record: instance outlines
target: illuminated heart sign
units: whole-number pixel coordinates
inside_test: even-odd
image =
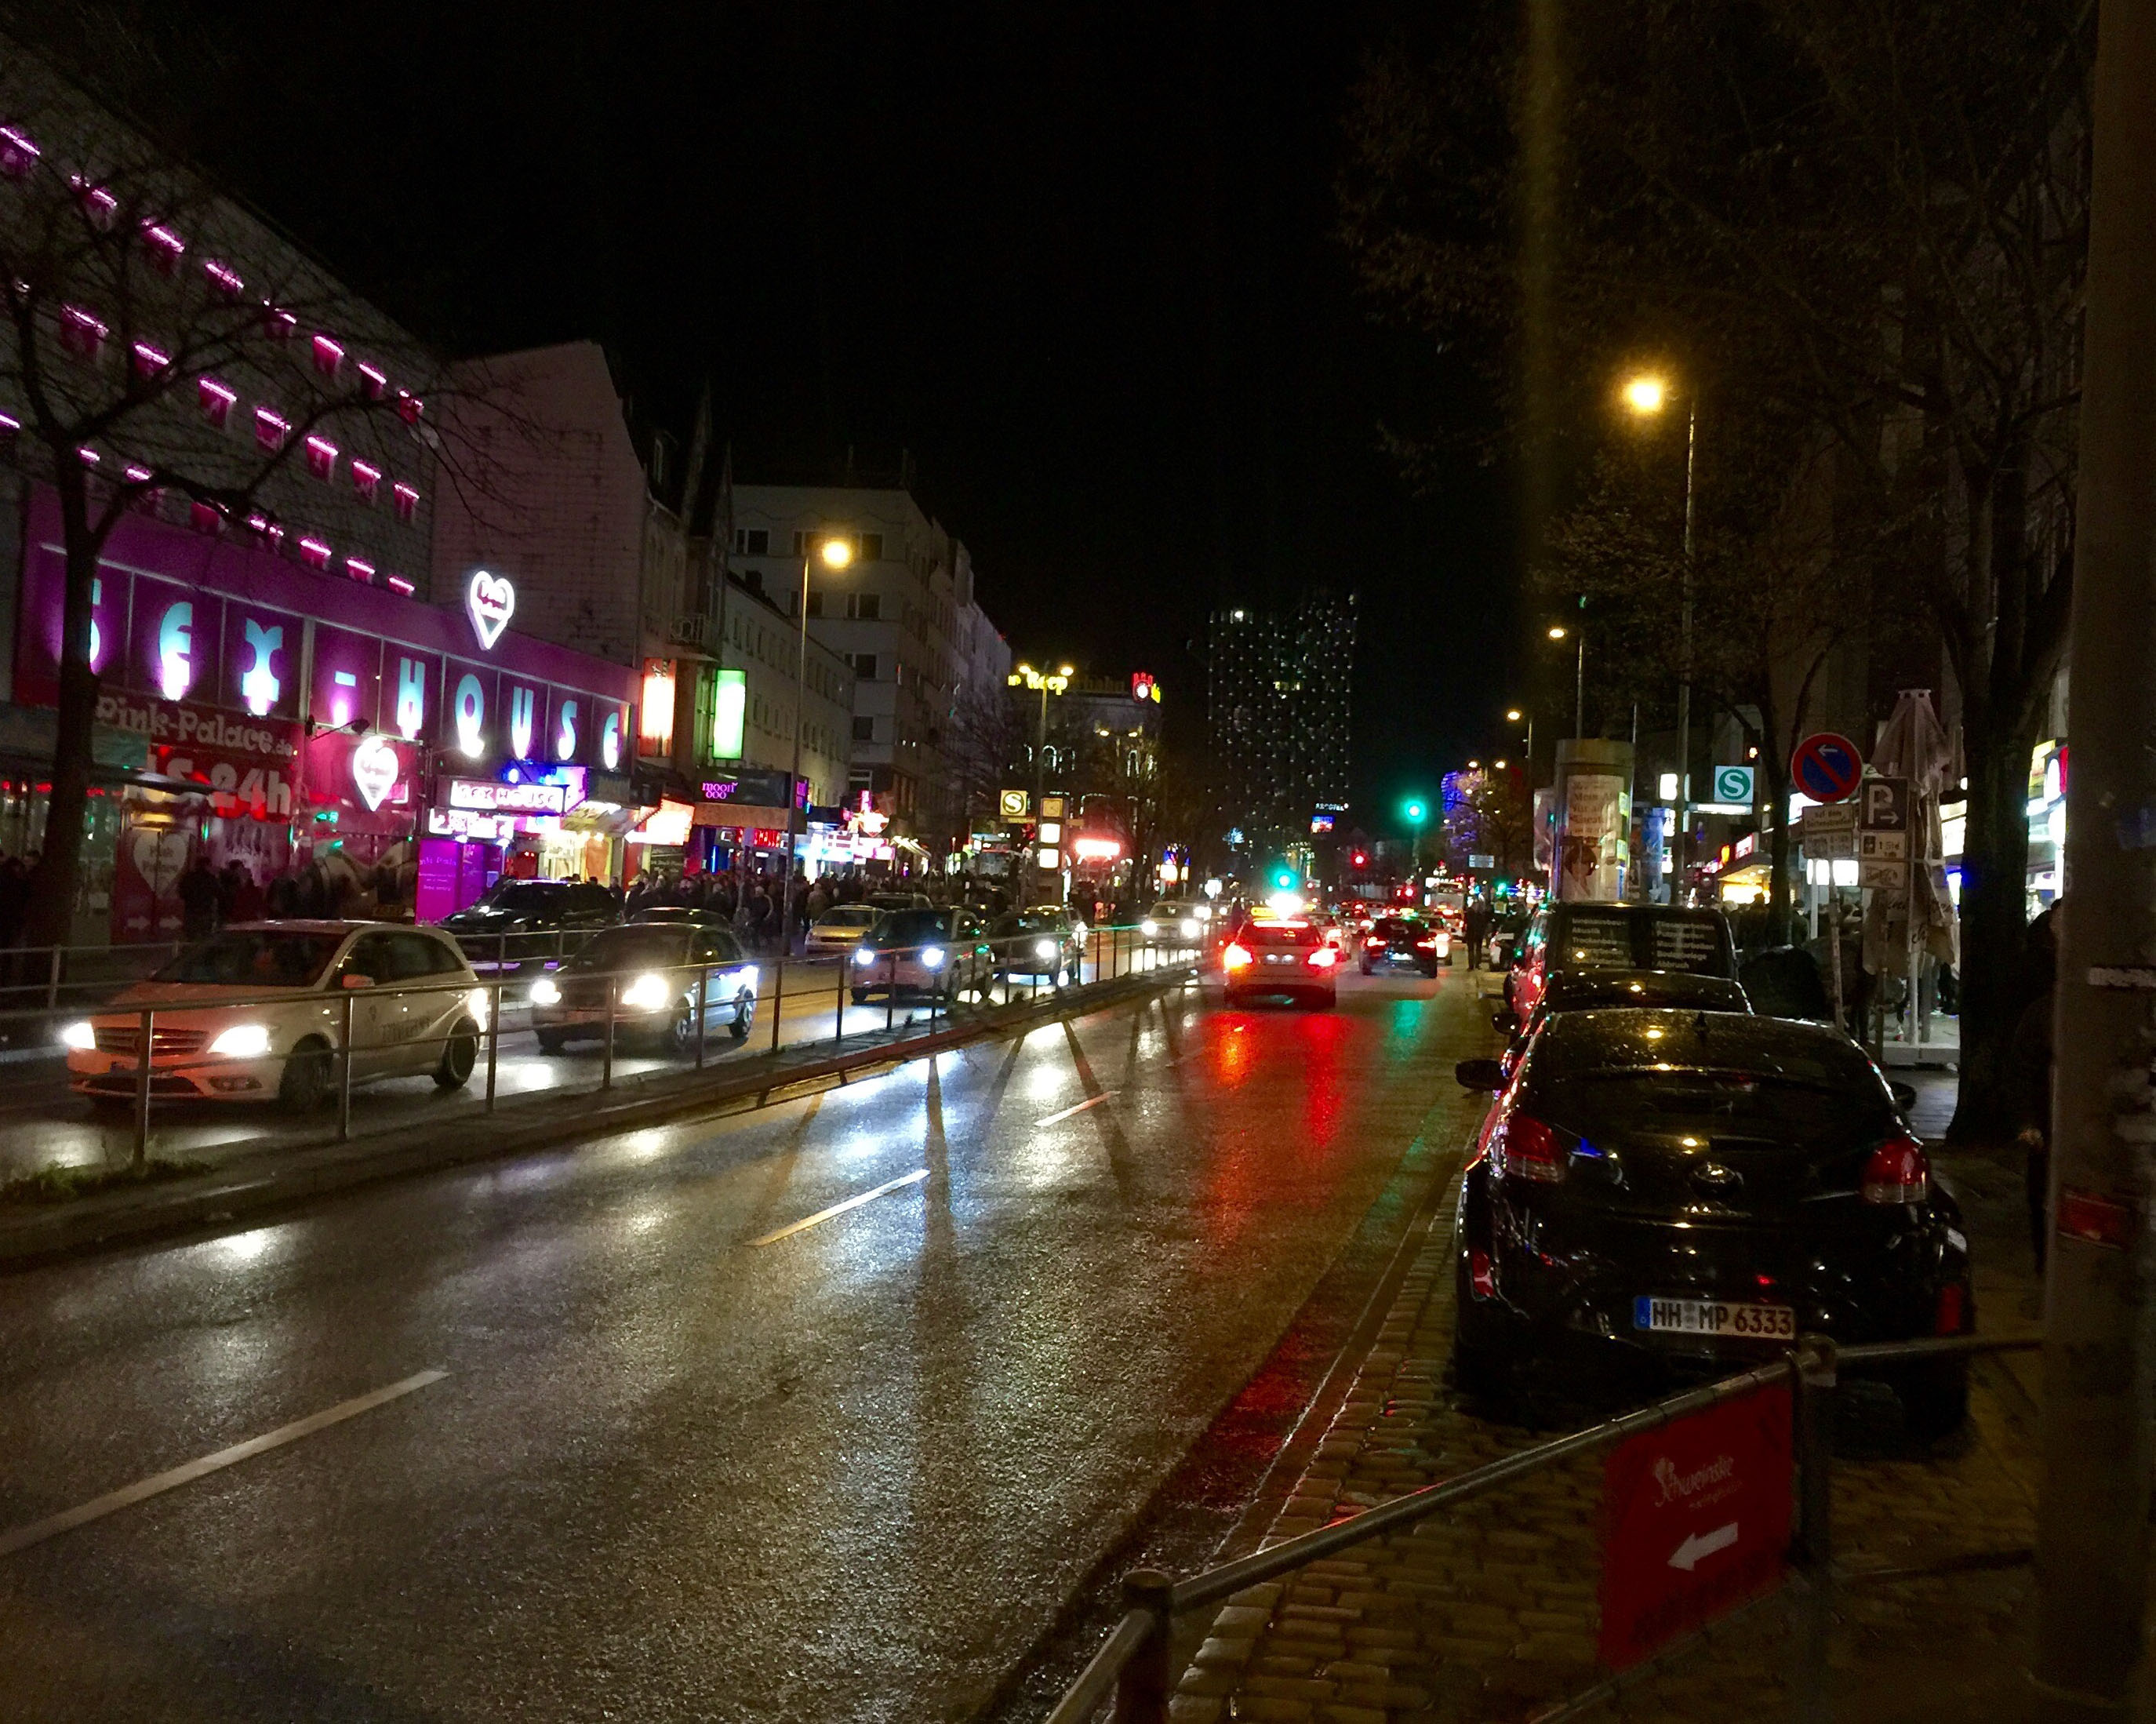
[[[377,810],[393,789],[401,771],[396,748],[386,737],[378,733],[365,736],[358,742],[351,757],[350,771],[356,790],[367,810]]]
[[[467,587],[467,611],[482,649],[491,649],[514,613],[516,601],[515,588],[510,581],[482,569],[474,572]]]

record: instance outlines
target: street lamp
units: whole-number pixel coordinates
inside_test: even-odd
[[[795,865],[794,819],[801,801],[799,792],[805,697],[806,628],[811,567],[819,561],[834,572],[848,567],[853,558],[852,541],[843,537],[828,536],[811,546],[803,556],[797,616],[797,657],[792,767],[788,780],[785,853],[779,906],[782,954],[790,955],[793,929],[790,898]]]
[[[1693,611],[1697,393],[1687,396],[1684,518],[1681,583],[1681,647],[1677,722],[1680,758],[1673,866],[1672,899],[1682,890],[1689,820],[1690,723]],[[1626,381],[1621,392],[1625,406],[1637,418],[1653,418],[1664,411],[1669,391],[1666,380],[1652,373],[1639,373]]]
[[[1584,738],[1584,670],[1585,634],[1584,624],[1577,631],[1577,644],[1575,680],[1575,736]],[[1574,632],[1560,624],[1551,624],[1547,631],[1548,638],[1553,642],[1560,642]]]
[[[1020,663],[1006,680],[1010,687],[1022,686],[1039,691],[1040,701],[1034,762],[1033,809],[1036,827],[1036,841],[1033,847],[1032,865],[1035,878],[1036,898],[1039,895],[1041,847],[1037,833],[1045,793],[1045,734],[1049,695],[1065,692],[1075,670],[1068,664],[1062,664],[1053,673],[1042,673],[1028,664]]]
[[[1532,775],[1533,768],[1533,719],[1532,714],[1518,708],[1507,709],[1505,716],[1507,721],[1514,724],[1525,723],[1524,760],[1527,770]]]

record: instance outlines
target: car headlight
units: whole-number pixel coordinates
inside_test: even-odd
[[[1157,936],[1160,931],[1159,924],[1152,919],[1146,919],[1141,922],[1142,933],[1149,937]]]
[[[541,977],[531,984],[529,997],[533,1004],[549,1006],[558,1004],[562,998],[559,984],[551,977]]]
[[[759,972],[757,967],[752,965],[744,965],[737,972],[738,986],[737,991],[746,991],[752,994],[758,991]]]
[[[64,1046],[71,1051],[94,1052],[96,1045],[95,1025],[85,1020],[67,1024],[60,1033],[60,1039]]]
[[[857,966],[865,967],[871,966],[875,962],[877,955],[872,948],[866,947],[858,947],[854,955],[854,962]]]
[[[1179,924],[1179,931],[1184,938],[1196,938],[1200,931],[1200,923],[1197,918],[1186,918]]]
[[[649,1011],[662,1008],[669,1001],[670,993],[665,977],[655,973],[647,973],[635,977],[622,989],[619,998],[624,1007],[634,1011]]]
[[[919,962],[923,968],[932,970],[940,968],[945,962],[947,954],[944,949],[939,947],[931,946],[921,948],[919,953]]]
[[[250,1059],[264,1057],[270,1052],[271,1039],[268,1026],[258,1024],[242,1024],[232,1027],[219,1034],[210,1044],[208,1051],[213,1054],[233,1058]]]
[[[1056,943],[1053,939],[1043,938],[1036,942],[1034,951],[1038,957],[1051,959],[1056,956],[1058,949]]]
[[[465,997],[468,1009],[478,1024],[484,1029],[488,1021],[490,1001],[487,990],[482,988],[475,988],[468,992]]]

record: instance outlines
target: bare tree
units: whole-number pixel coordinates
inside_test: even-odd
[[[1372,285],[1468,354],[1485,355],[1506,424],[1537,436],[1582,426],[1602,404],[1599,387],[1555,415],[1519,398],[1520,352],[1544,352],[1538,376],[1604,377],[1643,351],[1673,358],[1709,396],[1746,377],[1743,359],[1774,341],[1773,393],[1837,444],[1847,484],[1867,483],[1871,517],[1899,526],[1871,541],[1873,590],[1897,584],[1928,606],[1953,679],[1970,774],[1964,875],[1964,1130],[1982,1124],[2010,1013],[2026,887],[2022,777],[2062,644],[2068,582],[2079,293],[2086,259],[2087,108],[2095,8],[2085,0],[1986,0],[1951,8],[1908,0],[1621,0],[1600,8],[1568,8],[1553,62],[1483,17],[1382,59],[1364,85],[1347,224]],[[1548,121],[1562,133],[1562,197],[1518,202],[1521,116]],[[1542,258],[1543,289],[1527,294],[1521,257]],[[1548,327],[1525,328],[1528,305],[1547,308]]]
[[[63,942],[76,899],[100,678],[92,652],[94,595],[101,555],[116,525],[135,510],[183,517],[207,533],[248,533],[290,554],[314,554],[297,521],[289,536],[277,503],[307,472],[346,480],[343,505],[417,511],[422,487],[372,486],[367,474],[455,472],[428,417],[446,386],[434,357],[262,223],[48,76],[8,91],[9,124],[0,133],[0,399],[16,464],[57,496],[66,580],[51,798],[26,937],[34,942]],[[341,572],[382,578],[362,561]]]

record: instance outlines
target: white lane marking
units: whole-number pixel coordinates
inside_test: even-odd
[[[0,1534],[0,1557],[4,1557],[250,1458],[290,1444],[443,1379],[448,1373],[443,1369],[429,1369],[297,1421],[108,1493],[65,1511]]]
[[[1090,1097],[1081,1102],[1036,1121],[1036,1129],[1048,1126],[1111,1100],[1118,1091],[1108,1090]]]
[[[889,1193],[927,1179],[930,1171],[923,1167],[751,1241],[752,1246],[767,1246],[866,1203]]]

